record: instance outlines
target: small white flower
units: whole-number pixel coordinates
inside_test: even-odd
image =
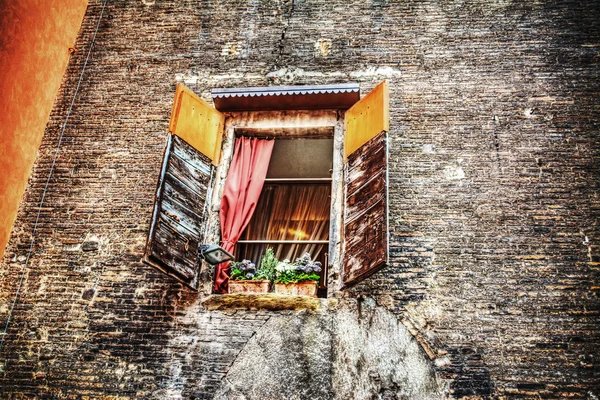
[[[276,271],[281,272],[287,271],[286,270],[286,264],[283,262],[279,262],[276,267]]]

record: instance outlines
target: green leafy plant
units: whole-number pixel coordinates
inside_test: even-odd
[[[276,268],[276,272],[275,283],[292,283],[310,281],[318,281],[320,278],[319,274],[322,270],[322,266],[320,262],[312,260],[309,253],[305,253],[303,256],[298,258],[292,263],[287,259],[279,263]]]
[[[259,270],[257,272],[254,279],[262,279],[272,281],[276,278],[276,268],[279,263],[279,261],[275,256],[274,252],[272,248],[268,248],[265,253],[261,261]]]
[[[273,251],[270,247],[266,252],[262,259],[261,265],[258,271],[255,265],[251,260],[244,260],[240,262],[232,262],[229,264],[231,273],[230,278],[232,280],[266,280],[273,281],[275,278],[275,269],[279,262],[275,256]]]
[[[256,271],[256,265],[249,260],[244,260],[240,262],[232,262],[229,264],[231,276],[230,277],[231,280],[250,280],[255,279]]]

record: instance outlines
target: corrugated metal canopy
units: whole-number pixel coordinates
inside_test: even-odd
[[[310,109],[348,109],[360,99],[360,89],[358,83],[342,83],[344,84],[296,86],[276,86],[241,88],[213,89],[211,93],[216,109],[223,111],[247,111],[270,110],[288,110],[293,109],[297,110]]]

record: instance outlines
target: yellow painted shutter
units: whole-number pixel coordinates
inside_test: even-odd
[[[199,283],[198,277],[200,264],[198,256],[198,246],[203,243],[206,226],[208,204],[215,171],[213,164],[217,164],[219,160],[224,118],[222,114],[210,106],[183,85],[178,84],[169,129],[171,133],[168,137],[162,165],[158,182],[153,213],[143,260],[147,264],[152,266],[190,287],[197,290]]]
[[[347,161],[349,155],[353,153],[372,138],[383,131],[389,131],[389,91],[388,82],[384,80],[370,92],[346,112],[345,117],[345,136],[344,153]]]
[[[213,164],[217,165],[220,159],[220,154],[224,123],[224,116],[218,111],[211,106],[182,84],[177,84],[176,93],[169,125],[169,131],[175,135],[181,138],[201,153],[210,158]]]
[[[342,287],[346,288],[360,282],[388,264],[389,250],[388,213],[388,180],[387,176],[388,154],[387,133],[389,129],[389,102],[387,82],[384,81],[351,108],[345,115],[345,145],[344,188],[345,196],[344,219],[344,232],[342,276]]]

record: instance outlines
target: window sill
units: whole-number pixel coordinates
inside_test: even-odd
[[[265,294],[240,293],[236,294],[211,295],[202,300],[202,304],[209,310],[237,309],[254,310],[270,310],[274,311],[281,310],[318,310],[322,308],[333,306],[336,301],[332,299],[312,298],[313,297],[284,295],[271,293]]]

